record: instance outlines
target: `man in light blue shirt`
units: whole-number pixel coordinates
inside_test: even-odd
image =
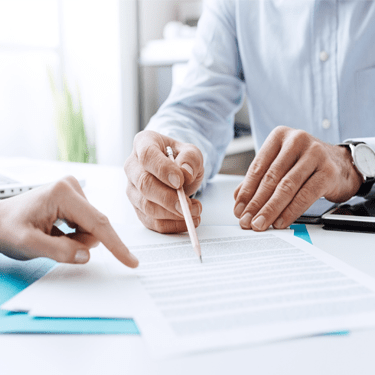
[[[125,170],[129,178],[128,195],[142,221],[148,228],[161,232],[177,232],[186,230],[175,188],[183,185],[187,195],[192,194],[218,172],[227,147],[233,136],[233,117],[241,106],[246,93],[253,136],[258,152],[243,182],[236,190],[234,211],[243,229],[265,230],[270,224],[279,229],[287,227],[321,196],[336,202],[345,201],[357,193],[364,181],[364,177],[353,164],[352,156],[348,148],[335,145],[349,138],[359,138],[375,148],[375,120],[375,2],[355,0],[210,0],[204,3],[204,10],[199,23],[196,44],[189,64],[188,73],[182,85],[173,87],[170,96],[150,122],[146,130],[137,136],[134,143],[134,151],[125,164]],[[201,209],[200,203],[192,198],[190,202],[195,224],[199,226]],[[165,157],[165,146],[172,146],[176,155],[176,166]]]

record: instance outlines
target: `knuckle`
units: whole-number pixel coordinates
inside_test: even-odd
[[[55,197],[62,197],[68,192],[72,190],[72,186],[71,185],[66,178],[64,178],[56,182],[52,185],[51,191],[51,195]]]
[[[290,196],[294,196],[295,195],[296,185],[295,183],[292,179],[288,178],[284,178],[280,183],[278,187],[281,192],[284,195]]]
[[[95,220],[94,225],[93,231],[95,231],[96,228],[101,228],[106,227],[111,224],[107,216],[99,212]]]
[[[139,161],[141,165],[145,165],[148,161],[149,160],[152,149],[151,147],[143,147],[139,150],[138,155],[138,161]]]
[[[289,134],[294,130],[284,125],[279,125],[271,131],[270,136],[272,139],[276,139],[281,141],[289,135]]]
[[[163,190],[159,195],[160,203],[162,207],[170,207],[174,204],[173,203],[177,201],[177,194],[173,192],[173,194],[170,189],[167,189]]]
[[[273,169],[269,169],[265,174],[263,177],[263,183],[268,186],[274,187],[278,184],[279,180],[279,179],[276,173]]]
[[[282,214],[282,216],[284,220],[284,227],[285,225],[285,224],[293,222],[296,218],[297,217],[301,215],[296,215],[294,212],[293,205],[288,205],[284,210]]]
[[[311,140],[309,139],[311,138],[310,134],[305,131],[301,129],[294,129],[293,134],[293,138],[294,138],[299,141]]]
[[[200,166],[199,165],[199,170],[195,179],[197,181],[201,181],[203,179],[204,175],[203,160],[202,158],[202,162]]]
[[[150,220],[146,215],[145,216],[141,210],[136,207],[135,206],[135,211],[139,220],[140,220],[145,227],[149,229],[154,230],[154,229],[150,224]]]
[[[164,160],[158,160],[160,161],[155,160],[154,168],[155,172],[153,172],[158,179],[160,180],[164,178],[169,174],[170,170],[169,166],[166,164]],[[166,158],[165,160],[167,160]]]
[[[262,214],[267,218],[271,217],[272,216],[278,216],[278,214],[281,211],[279,206],[277,202],[273,201],[269,201],[264,207],[262,211]]]
[[[263,177],[264,173],[264,168],[260,160],[256,158],[253,161],[250,166],[249,171],[247,178],[252,180],[255,179],[260,179]]]
[[[141,203],[142,210],[146,216],[153,217],[154,217],[156,212],[155,205],[155,204],[151,202],[144,198],[142,198]]]
[[[271,133],[274,137],[281,137],[285,136],[285,135],[289,130],[289,128],[283,125],[280,125],[275,128],[274,129]]]
[[[301,148],[306,149],[306,143],[307,145],[310,141],[310,136],[306,131],[298,129],[293,129],[293,131],[288,138],[288,142],[292,149],[299,150],[301,150]]]
[[[186,148],[185,153],[187,160],[192,160],[197,161],[201,164],[203,165],[203,157],[201,152],[199,148],[192,144],[186,144]]]
[[[309,187],[304,187],[304,188],[300,190],[296,198],[296,202],[298,206],[306,207],[312,204],[314,200],[315,192]]]
[[[165,234],[172,233],[170,222],[166,220],[155,220],[154,223],[154,227],[156,231],[162,234]]]
[[[288,138],[288,146],[293,150],[299,150],[299,151],[308,149],[306,145],[311,141],[308,138],[310,135],[303,130],[297,129],[293,129],[293,130],[292,134]]]
[[[138,179],[138,188],[141,193],[145,195],[149,193],[150,187],[152,183],[152,175],[147,172],[142,172],[144,173],[141,173]]]
[[[312,156],[316,158],[322,158],[324,159],[326,154],[326,150],[324,146],[320,142],[316,141],[314,141],[310,144],[309,149],[309,151]]]
[[[77,179],[73,176],[71,175],[67,175],[69,176],[64,177],[64,181],[65,180],[70,184],[74,186],[80,185],[79,184],[79,183]]]
[[[246,186],[243,186],[237,195],[237,201],[244,203],[248,203],[251,197],[251,193],[250,189]]]
[[[259,199],[260,198],[254,197],[248,205],[248,206],[249,207],[245,208],[245,212],[249,212],[253,214],[254,213],[259,211],[264,205]]]
[[[135,147],[140,143],[142,143],[142,141],[146,135],[145,133],[146,133],[145,131],[141,131],[137,133],[134,138],[133,143],[134,147]]]
[[[71,252],[69,252],[65,250],[61,250],[57,252],[56,252],[54,256],[54,258],[57,262],[62,263],[71,263],[73,258]]]

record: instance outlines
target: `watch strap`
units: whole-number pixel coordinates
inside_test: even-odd
[[[359,189],[355,195],[357,196],[361,196],[363,197],[369,194],[374,184],[375,180],[375,178],[372,178],[367,180],[363,183],[362,184]]]
[[[355,195],[357,196],[361,196],[363,197],[369,194],[375,182],[375,177],[373,178],[366,178],[361,174],[364,179],[364,181]],[[361,141],[349,141],[342,143],[338,144],[338,146],[347,147],[351,152],[352,154],[352,150],[350,146],[355,146],[359,144],[365,144],[365,142]],[[353,160],[352,162],[355,168],[358,170]],[[353,159],[353,154],[352,157]]]

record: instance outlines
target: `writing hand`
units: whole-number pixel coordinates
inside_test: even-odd
[[[283,126],[279,126],[269,135],[264,144],[250,166],[244,180],[237,188],[234,194],[235,200],[234,214],[240,219],[240,224],[243,229],[253,229],[257,231],[263,231],[273,224],[275,228],[286,228],[308,209],[312,203],[323,196],[333,202],[342,202],[347,200],[357,192],[362,182],[362,178],[353,166],[350,153],[347,149],[343,147],[330,145],[321,141],[302,130],[296,130]]]
[[[73,177],[67,177],[57,182],[2,201],[0,201],[0,215],[1,219],[0,226],[0,251],[11,258],[25,260],[40,257],[47,257],[63,263],[85,263],[90,259],[89,249],[101,242],[113,253],[116,258],[124,264],[133,268],[138,266],[138,260],[132,255],[113,229],[107,217],[92,206],[87,200],[77,180]],[[73,228],[77,231],[66,235],[54,225],[57,219],[64,219]]]
[[[133,152],[127,160],[124,167],[128,179],[127,194],[130,201],[133,205],[139,218],[147,228],[162,233],[176,233],[188,231],[186,225],[176,191],[179,187],[183,186],[192,215],[195,226],[199,226],[202,207],[198,200],[187,198],[198,189],[204,176],[203,157],[199,149],[192,144],[182,143],[153,131],[144,131],[137,134],[134,140]],[[171,161],[166,155],[166,146],[171,147],[174,152],[175,162]]]

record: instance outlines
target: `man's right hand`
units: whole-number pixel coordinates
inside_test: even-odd
[[[197,191],[203,179],[204,174],[203,157],[199,149],[192,144],[182,143],[153,131],[146,130],[137,134],[134,140],[133,152],[126,161],[124,168],[128,178],[127,194],[130,201],[133,205],[139,218],[147,228],[162,233],[176,233],[188,231],[187,229],[178,198],[176,190],[183,186],[196,228],[200,224],[202,208],[200,201],[188,197]],[[175,163],[166,156],[166,146],[171,146],[174,153]]]

